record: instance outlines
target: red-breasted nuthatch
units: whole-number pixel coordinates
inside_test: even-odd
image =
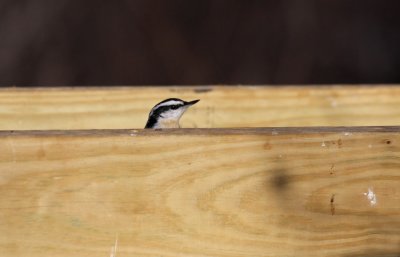
[[[159,103],[153,107],[151,111],[147,122],[145,128],[180,128],[179,121],[184,112],[191,106],[198,102],[200,100],[196,100],[188,102],[175,98],[169,98]]]

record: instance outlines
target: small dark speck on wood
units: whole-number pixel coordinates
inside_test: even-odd
[[[333,175],[334,174],[334,170],[333,170],[335,166],[335,164],[332,164],[330,170],[330,174]]]
[[[330,201],[331,213],[331,215],[335,215],[335,207],[334,203],[335,199],[333,198],[335,198],[335,194],[332,194]]]
[[[341,148],[343,144],[342,139],[338,139],[338,143],[337,141],[338,145],[338,148]]]

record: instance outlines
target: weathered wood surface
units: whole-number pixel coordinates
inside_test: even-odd
[[[381,128],[307,128],[219,130],[186,130],[148,131],[138,130],[106,131],[0,132],[0,256],[29,256],[34,257],[61,256],[110,256],[112,250],[118,257],[131,256],[216,256],[248,257],[255,256],[400,256],[400,131],[399,127]]]
[[[148,113],[156,103],[166,98],[175,97],[189,100],[200,99],[202,100],[186,113],[182,120],[183,127],[201,127],[206,128],[229,127],[266,127],[315,126],[381,126],[400,125],[400,86],[341,86],[319,87],[236,87],[211,86],[209,87],[139,87],[99,88],[23,89],[0,89],[0,130],[69,129],[116,129],[143,128],[146,122]]]

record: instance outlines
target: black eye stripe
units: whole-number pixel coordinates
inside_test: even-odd
[[[184,105],[182,104],[174,104],[176,105],[171,105],[167,107],[170,109],[174,109],[174,110],[179,108]]]
[[[159,107],[153,110],[152,115],[153,116],[158,117],[156,116],[161,116],[161,114],[170,110],[175,110],[185,105],[183,104],[177,104],[175,105],[159,106]]]

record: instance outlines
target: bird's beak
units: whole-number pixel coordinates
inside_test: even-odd
[[[195,104],[201,100],[198,100],[200,99],[188,102],[185,103],[185,106],[190,106]]]

